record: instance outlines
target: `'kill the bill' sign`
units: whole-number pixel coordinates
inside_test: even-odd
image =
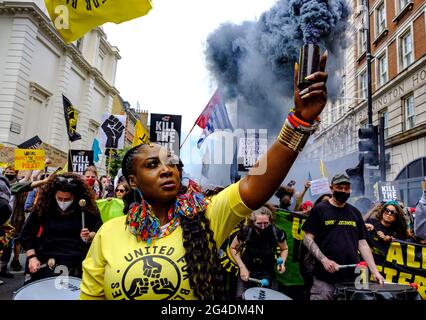
[[[84,171],[88,166],[93,165],[94,165],[93,160],[93,151],[91,150],[70,150],[69,153],[69,166],[69,171],[72,172],[82,175]]]
[[[151,114],[150,123],[150,133],[151,141],[161,144],[164,147],[173,155],[179,156],[180,148],[181,122],[182,117],[179,115],[155,114]]]
[[[400,191],[398,185],[398,183],[394,182],[378,182],[378,190],[377,188],[378,194],[378,200],[382,202],[382,201],[385,202],[395,200],[400,200]]]

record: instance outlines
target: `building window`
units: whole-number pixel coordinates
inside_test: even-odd
[[[378,87],[379,87],[385,84],[388,80],[388,73],[387,56],[385,53],[378,58],[378,68],[377,72],[378,76]]]
[[[408,4],[409,2],[410,4],[410,0],[398,0],[399,8],[399,12],[403,10]]]
[[[105,56],[106,55],[104,51],[100,48],[99,51],[98,60],[98,64],[97,66],[99,71],[103,72],[103,67]]]
[[[365,33],[364,28],[361,28],[358,33],[358,56],[359,56],[363,55],[366,51],[366,37]]]
[[[388,132],[389,126],[389,114],[387,110],[383,110],[379,115],[379,117],[384,117],[384,137],[385,139],[388,138],[389,134]]]
[[[401,64],[403,69],[409,66],[413,61],[413,53],[412,36],[410,31],[406,33],[400,38],[400,50]]]
[[[405,117],[405,130],[409,130],[415,127],[415,114],[414,95],[412,94],[409,95],[403,98],[403,105]]]
[[[385,5],[383,1],[378,7],[376,10],[376,37],[378,37],[386,28],[386,16]]]
[[[366,71],[363,71],[359,76],[359,89],[360,97],[364,99],[368,98],[367,97],[367,75]]]

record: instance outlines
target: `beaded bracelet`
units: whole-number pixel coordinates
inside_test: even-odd
[[[320,123],[315,121],[313,125],[306,126],[302,126],[294,123],[294,120],[288,117],[285,122],[278,137],[278,141],[292,150],[296,152],[300,152],[303,148],[308,140],[311,134],[315,132]]]
[[[298,124],[304,126],[310,126],[311,124],[307,122],[302,120],[296,116],[294,107],[291,109],[290,109],[288,117],[289,119],[291,118]],[[315,120],[314,122],[321,122],[321,119],[319,115]]]

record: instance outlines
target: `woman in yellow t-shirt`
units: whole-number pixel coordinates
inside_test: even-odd
[[[83,264],[83,276],[81,286],[81,299],[149,299],[201,299],[205,300],[220,299],[223,286],[222,276],[217,249],[239,222],[270,199],[285,177],[309,137],[315,130],[319,121],[319,115],[325,106],[327,98],[325,82],[328,75],[324,72],[327,55],[321,56],[321,70],[308,77],[313,84],[301,91],[295,86],[294,99],[296,108],[291,110],[278,138],[247,176],[238,182],[229,186],[211,198],[206,198],[195,183],[190,181],[184,193],[182,190],[178,162],[158,145],[148,144],[135,147],[127,152],[122,162],[122,171],[132,190],[125,197],[125,216],[109,220],[99,229]],[[295,71],[295,84],[297,84],[297,68],[296,64]]]

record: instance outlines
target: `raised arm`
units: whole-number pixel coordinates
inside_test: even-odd
[[[252,209],[257,209],[268,201],[283,181],[297,157],[299,152],[309,137],[309,133],[301,134],[301,131],[306,132],[314,128],[313,124],[323,110],[327,100],[327,92],[325,84],[327,79],[327,74],[324,72],[327,58],[327,52],[321,57],[320,66],[320,71],[308,76],[308,79],[315,83],[300,92],[297,86],[298,64],[295,65],[294,88],[294,99],[295,105],[294,116],[297,118],[296,129],[286,123],[281,131],[279,138],[268,150],[266,154],[261,157],[255,167],[250,170],[249,175],[242,179],[240,183],[240,194],[242,199],[247,206]],[[306,123],[302,126],[299,126],[300,123]]]

